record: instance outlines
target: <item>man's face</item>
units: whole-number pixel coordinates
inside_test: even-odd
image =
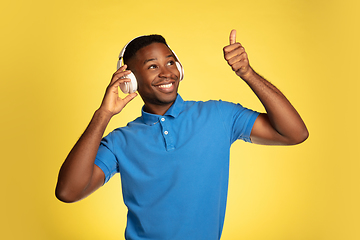
[[[141,48],[129,62],[129,67],[136,77],[138,84],[138,92],[142,98],[145,104],[145,106],[150,105],[153,107],[170,105],[168,106],[170,107],[177,97],[177,92],[179,84],[179,78],[180,74],[175,64],[176,60],[171,50],[163,43],[153,43],[145,47]]]

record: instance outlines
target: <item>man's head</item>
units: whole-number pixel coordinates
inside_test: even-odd
[[[178,87],[180,79],[180,73],[176,65],[177,58],[172,51],[171,51],[163,37],[159,35],[151,35],[149,36],[143,36],[135,39],[127,45],[124,55],[124,62],[134,74],[137,80],[138,86],[138,91],[144,102],[146,111],[158,114],[162,113],[170,107],[176,99]]]
[[[147,35],[141,36],[132,40],[126,47],[123,57],[124,64],[128,64],[129,60],[134,57],[138,50],[151,44],[156,42],[157,43],[162,43],[166,45],[168,48],[168,46],[165,39],[160,35],[152,34],[154,35]]]

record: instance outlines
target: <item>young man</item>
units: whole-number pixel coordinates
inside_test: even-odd
[[[84,198],[108,181],[115,173],[120,172],[124,202],[129,209],[125,234],[125,239],[207,239],[220,239],[225,213],[228,181],[229,153],[231,144],[238,139],[259,144],[280,145],[291,145],[301,143],[309,136],[305,125],[297,112],[281,92],[258,74],[250,67],[247,55],[241,44],[236,41],[236,33],[234,29],[230,34],[230,44],[224,48],[224,57],[235,73],[249,85],[265,107],[266,113],[260,114],[236,104],[219,101],[196,102],[183,100],[177,93],[180,79],[180,72],[176,64],[178,60],[160,35],[143,36],[132,41],[127,47],[124,56],[124,65],[115,72],[107,89],[100,108],[96,110],[89,125],[69,154],[61,168],[56,189],[56,196],[63,202],[73,202]],[[124,127],[116,129],[103,139],[103,133],[111,118],[122,110],[137,94],[132,92],[123,99],[118,97],[118,86],[131,80],[125,77],[132,72],[136,76],[138,91],[144,102],[141,116]]]

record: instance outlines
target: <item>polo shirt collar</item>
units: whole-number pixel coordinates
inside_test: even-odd
[[[175,118],[182,112],[183,108],[184,101],[183,100],[179,94],[177,94],[177,97],[174,103],[168,110],[164,115],[165,116],[170,116],[174,118]],[[144,123],[148,125],[152,125],[156,124],[161,116],[159,115],[148,113],[144,111],[144,105],[142,108],[142,119]]]

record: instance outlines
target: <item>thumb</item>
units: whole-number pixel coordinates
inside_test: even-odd
[[[138,95],[135,91],[134,93],[132,93],[128,95],[123,99],[124,101],[124,106],[125,106],[133,99]]]
[[[230,39],[229,37],[230,43],[231,44],[235,44],[236,40],[236,31],[237,30],[233,29],[230,34]]]

